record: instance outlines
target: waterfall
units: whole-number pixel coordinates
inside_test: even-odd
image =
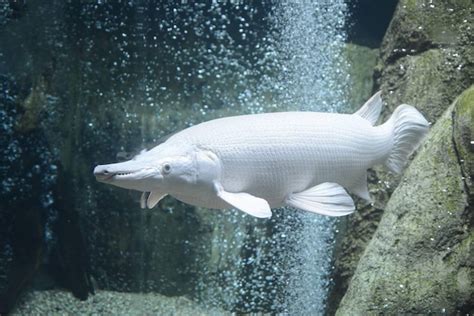
[[[281,70],[275,83],[282,88],[279,96],[284,107],[297,110],[335,112],[344,110],[347,105],[344,97],[348,80],[345,70],[347,66],[342,56],[345,34],[344,27],[346,7],[345,1],[304,1],[298,2],[284,1],[277,8],[274,18],[275,27],[279,35],[276,41],[276,46],[281,65]],[[295,245],[293,251],[285,253],[287,260],[291,262],[288,274],[287,295],[284,300],[283,309],[291,315],[318,315],[324,313],[328,288],[330,284],[331,260],[335,230],[335,219],[308,213],[285,210],[286,216],[294,216],[300,224],[297,230],[290,224],[285,226],[285,222],[295,222],[283,219],[284,233]]]

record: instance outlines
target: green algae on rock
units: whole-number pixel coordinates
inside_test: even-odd
[[[400,0],[380,49],[381,54],[374,75],[376,88],[382,90],[382,95],[385,105],[382,116],[387,118],[396,106],[402,103],[411,104],[421,111],[430,122],[434,123],[461,92],[468,88],[474,77],[474,57],[473,34],[472,5],[472,1],[454,1],[433,3],[426,1]],[[379,222],[388,200],[400,181],[400,177],[389,174],[386,170],[381,168],[369,172],[368,182],[371,195],[375,203],[374,207],[358,205],[358,212],[347,219],[347,232],[341,239],[339,252],[335,256],[335,285],[331,299],[342,296],[364,250]],[[335,298],[334,306],[339,303]],[[464,167],[468,165],[465,160]]]
[[[350,86],[351,88],[348,97],[351,106],[347,113],[353,113],[356,111],[371,97],[373,88],[373,70],[376,63],[379,50],[355,44],[347,43],[344,48],[344,55],[348,63],[347,71],[350,77]]]
[[[426,116],[429,121],[434,122],[440,117],[446,108],[454,99],[458,95],[472,84],[474,59],[472,7],[472,1],[427,2],[429,1],[401,0],[384,38],[381,49],[381,57],[376,70],[380,86],[384,93],[384,99],[387,103],[385,115],[391,113],[393,109],[401,103],[415,104]]]
[[[389,201],[385,212],[374,236],[363,254],[347,292],[340,305],[336,315],[363,314],[372,312],[392,314],[399,313],[466,313],[472,310],[472,251],[474,234],[472,228],[472,180],[463,172],[465,161],[474,161],[473,145],[460,139],[459,135],[472,135],[472,114],[474,110],[473,87],[471,87],[447,110],[432,129],[419,153],[406,172],[399,187],[395,191]]]

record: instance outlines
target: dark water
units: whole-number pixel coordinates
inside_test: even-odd
[[[349,63],[343,53],[348,40],[372,47],[378,46],[394,6],[389,4],[382,15],[388,15],[383,22],[362,19],[370,11],[357,2],[331,1],[272,2],[220,1],[191,2],[117,1],[4,1],[0,3],[0,182],[0,287],[2,308],[9,309],[27,292],[57,290],[74,293],[72,301],[89,299],[91,311],[98,311],[91,299],[93,293],[105,290],[111,293],[154,293],[172,297],[186,297],[202,307],[210,306],[222,311],[310,314],[324,314],[331,282],[331,260],[337,231],[335,220],[287,209],[276,210],[271,220],[256,220],[234,210],[214,211],[199,209],[167,198],[151,211],[140,210],[138,194],[96,183],[91,171],[96,164],[114,162],[130,153],[149,146],[168,134],[205,120],[229,115],[290,110],[350,112],[352,88]]]

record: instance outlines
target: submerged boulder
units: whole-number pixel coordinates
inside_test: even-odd
[[[459,94],[471,85],[474,74],[474,51],[473,40],[472,1],[422,1],[400,0],[383,40],[380,50],[379,60],[374,72],[375,90],[381,90],[384,103],[384,108],[381,121],[385,121],[397,106],[403,103],[415,106],[433,125]],[[348,285],[362,254],[378,225],[390,197],[400,181],[400,177],[389,173],[382,166],[368,172],[369,189],[374,202],[374,206],[358,204],[358,212],[351,215],[341,229],[344,233],[334,260],[335,272],[335,285],[331,299],[332,305],[337,306]]]
[[[472,193],[474,150],[472,142],[474,115],[474,85],[461,95],[447,110],[432,129],[419,153],[405,173],[401,183],[391,197],[377,230],[360,260],[348,290],[337,311],[337,315],[364,314],[372,312],[388,314],[405,313],[442,313],[451,314],[472,312],[473,308],[472,275],[473,271],[472,248],[474,237],[472,226],[473,218],[472,209],[474,198]]]
[[[395,107],[402,103],[414,104],[423,113],[430,122],[436,122],[454,98],[471,85],[474,72],[472,65],[474,61],[474,48],[472,44],[474,37],[472,30],[472,1],[467,0],[457,1],[422,1],[400,0],[395,13],[384,38],[381,48],[381,56],[376,71],[380,86],[384,93],[384,99],[387,103],[385,116],[389,115]]]
[[[155,293],[127,293],[101,290],[85,301],[80,301],[74,298],[70,293],[60,290],[47,290],[45,291],[29,291],[23,296],[11,315],[46,315],[51,314],[54,310],[54,314],[93,315],[187,315],[225,316],[230,315],[232,313],[213,307],[203,307],[185,297],[170,297]]]

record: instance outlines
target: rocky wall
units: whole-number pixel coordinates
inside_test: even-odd
[[[373,91],[381,90],[384,103],[384,108],[381,121],[386,120],[397,105],[404,103],[411,104],[420,110],[433,125],[458,95],[472,84],[474,76],[474,59],[472,7],[472,1],[441,1],[401,0],[398,4],[391,22],[383,39],[377,64],[373,74],[375,82]],[[329,313],[333,313],[344,293],[357,266],[359,259],[377,227],[390,197],[400,181],[399,176],[388,173],[384,167],[377,167],[368,172],[369,191],[374,200],[374,204],[370,205],[358,203],[358,211],[342,223],[341,230],[347,233],[341,238],[338,252],[335,259],[335,284],[330,305]]]
[[[404,174],[401,183],[390,198],[380,223],[373,237],[362,255],[349,287],[335,315],[361,315],[369,313],[386,314],[468,314],[474,311],[474,300],[472,288],[473,262],[473,203],[474,147],[472,143],[472,137],[474,130],[474,86],[462,94],[445,112],[433,127],[420,151]]]

